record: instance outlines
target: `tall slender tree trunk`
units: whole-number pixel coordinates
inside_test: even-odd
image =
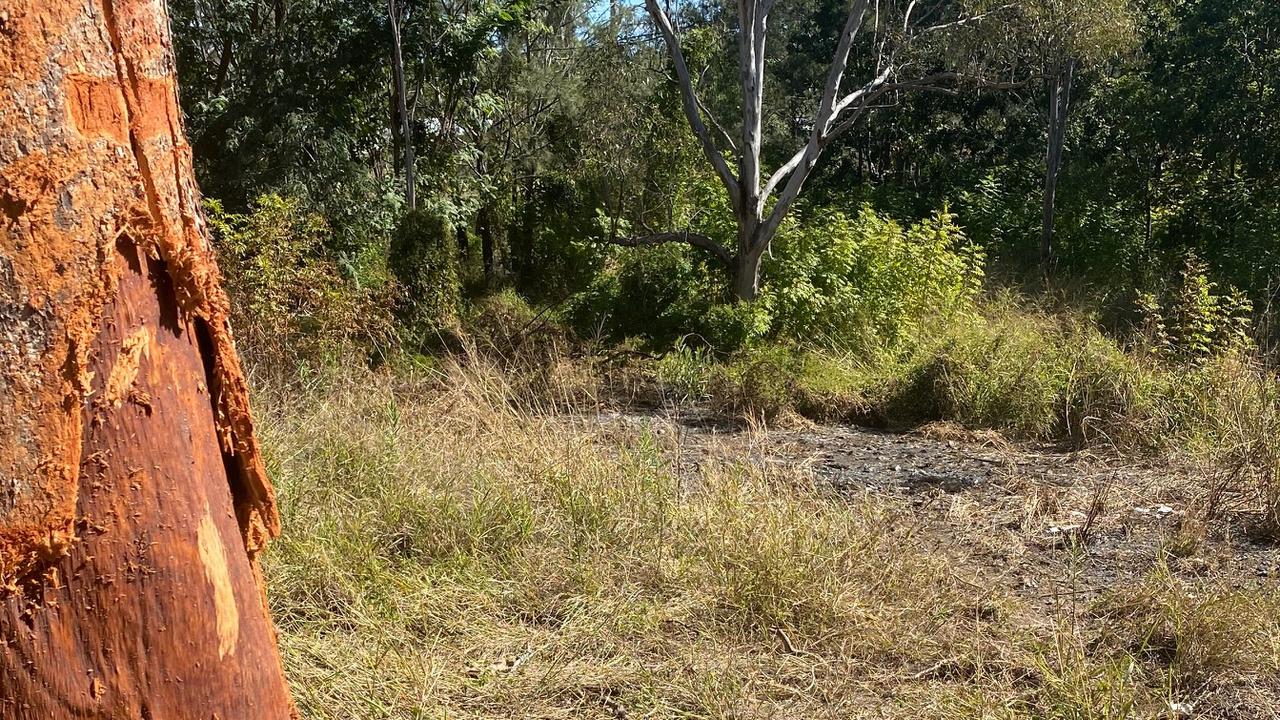
[[[481,207],[477,219],[477,230],[481,240],[483,271],[486,282],[492,282],[495,260],[495,242],[493,228],[492,209],[486,205]]]
[[[391,172],[393,176],[402,173],[403,165],[403,143],[401,117],[399,108],[400,104],[399,100],[400,96],[396,75],[393,69],[388,102],[387,113],[388,127],[392,143]],[[388,54],[389,64],[394,68],[394,52]]]
[[[1042,271],[1047,274],[1051,271],[1054,260],[1053,240],[1057,185],[1062,162],[1067,124],[1070,108],[1070,99],[1076,63],[1074,59],[1068,59],[1053,67],[1048,74],[1048,132],[1042,214],[1042,228],[1040,246],[1040,262]]]
[[[0,24],[0,284],[0,716],[8,720],[151,718],[288,718],[293,715],[255,557],[278,528],[273,492],[265,476],[248,409],[246,384],[227,324],[228,307],[207,235],[177,101],[168,20],[162,0],[8,0]]]
[[[233,57],[234,42],[229,29],[224,37],[221,49],[219,65],[213,88],[212,95],[217,96],[221,94],[226,85]]]
[[[403,161],[405,188],[405,203],[409,210],[416,210],[415,151],[411,120],[408,111],[403,56],[401,26],[404,16],[401,7],[404,0],[388,0],[388,10],[393,39],[392,56],[392,70],[396,104],[403,146]]]

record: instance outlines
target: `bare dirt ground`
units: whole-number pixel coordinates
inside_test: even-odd
[[[650,428],[656,432],[677,432],[680,462],[692,464],[714,457],[794,468],[799,476],[810,474],[838,494],[851,499],[869,495],[907,508],[921,535],[978,576],[976,582],[1013,593],[1048,614],[1066,601],[1080,608],[1117,585],[1137,583],[1162,564],[1183,581],[1235,588],[1280,588],[1280,543],[1251,535],[1246,514],[1227,512],[1205,514],[1209,491],[1194,468],[1155,460],[1128,458],[1106,452],[1074,451],[1048,445],[1010,443],[995,432],[976,432],[939,422],[905,434],[848,426],[813,425],[763,430],[689,411],[651,413],[604,413],[598,421]]]
[[[767,429],[729,421],[695,410],[609,410],[583,420],[608,430],[649,432],[660,438],[681,476],[695,482],[701,462],[726,462],[764,465],[848,502],[870,501],[891,508],[914,528],[912,536],[949,559],[954,579],[988,599],[975,609],[986,620],[1050,636],[1065,626],[1086,648],[1105,644],[1135,597],[1147,596],[1158,607],[1169,601],[1168,582],[1178,583],[1181,598],[1216,598],[1235,590],[1273,597],[1280,588],[1280,541],[1256,536],[1250,529],[1256,518],[1243,511],[1245,499],[1208,491],[1214,483],[1195,467],[1162,460],[1009,441],[993,431],[977,432],[940,422],[909,432],[889,432],[851,426],[815,425],[803,420]],[[1229,673],[1183,690],[1188,703],[1170,701],[1154,716],[1170,718],[1246,719],[1280,718],[1280,687],[1264,676]],[[1139,650],[1159,667],[1187,649],[1164,636],[1149,638]],[[965,678],[969,670],[939,666],[909,670],[912,678]],[[1231,609],[1224,607],[1216,621],[1231,623]]]

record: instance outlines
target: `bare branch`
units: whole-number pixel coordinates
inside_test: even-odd
[[[737,145],[732,137],[728,132],[718,121],[710,109],[698,98],[698,106],[706,116],[708,120],[728,146],[730,150],[736,154],[738,151]]]
[[[775,189],[778,184],[797,168],[803,159],[808,146],[807,142],[806,145],[801,147],[790,159],[776,170],[770,178],[764,188],[761,194],[762,200],[766,201]]]
[[[1015,7],[1013,4],[1007,4],[983,13],[966,17],[950,22],[937,24],[923,28],[917,32],[923,34],[961,27],[980,22],[993,15]]]
[[[781,182],[794,172],[804,163],[807,156],[812,152],[814,161],[821,150],[838,132],[830,127],[826,128],[819,136],[817,122],[815,122],[814,132],[809,141],[794,154],[789,160],[776,170],[767,183],[761,195],[762,201],[766,201]],[[876,78],[866,85],[842,99],[838,105],[831,109],[831,116],[827,122],[828,126],[855,102],[870,100],[872,91],[885,85],[894,68],[890,67],[881,72]]]
[[[656,0],[644,0],[647,10],[662,34],[673,60],[682,97],[685,114],[700,142],[705,154],[729,192],[730,198],[735,207],[740,203],[739,184],[723,157],[717,149],[701,117],[699,105],[685,58],[671,21]]]
[[[731,150],[736,154],[738,150],[735,142],[732,137],[718,121],[712,111],[695,94],[695,100],[697,100],[698,106],[707,119],[720,135],[726,142]],[[703,77],[705,77],[705,70],[698,82],[701,87]]]
[[[1027,85],[1039,77],[1010,81],[988,81],[981,78],[954,72],[939,72],[913,80],[897,82],[885,82],[864,96],[853,113],[841,121],[831,132],[831,138],[837,137],[855,123],[862,113],[874,107],[867,103],[892,91],[905,90],[920,92],[931,92],[949,95],[960,95],[961,89],[954,86],[946,86],[937,84],[946,81],[975,81],[975,89],[991,89],[995,90],[1014,89]]]
[[[904,15],[903,28],[903,32],[906,32],[910,25],[911,17],[917,4],[917,0],[911,0]]]
[[[779,184],[790,175],[792,180],[782,194],[786,195],[795,183],[795,193],[803,182],[794,183],[794,175],[798,170],[807,174],[808,170],[800,170],[801,166],[807,163],[811,166],[828,138],[830,122],[838,112],[835,103],[847,64],[853,41],[861,28],[870,0],[855,0],[842,31],[827,77],[810,137],[804,146],[800,149],[770,177],[760,195],[761,209]]]
[[[835,100],[838,95],[844,72],[846,68],[853,41],[861,27],[870,0],[855,0],[848,16],[837,46],[823,91],[811,139],[824,135],[833,114]]]
[[[853,104],[865,100],[872,93],[888,84],[888,80],[896,68],[891,64],[879,73],[876,77],[861,88],[841,99],[834,109],[831,120],[832,122],[836,121],[843,112]]]
[[[651,246],[672,243],[682,243],[705,250],[710,253],[728,267],[733,267],[733,258],[728,249],[709,236],[699,233],[685,230],[682,231],[663,232],[631,237],[609,237],[605,240],[611,244],[627,247],[634,247]]]

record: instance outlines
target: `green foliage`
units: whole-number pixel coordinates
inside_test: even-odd
[[[868,400],[871,383],[855,362],[826,352],[815,352],[774,344],[754,347],[737,354],[726,363],[709,368],[706,373],[709,399],[720,411],[769,420],[794,413],[816,420],[866,422],[873,419],[872,407]]]
[[[1029,311],[1004,300],[920,327],[895,350],[843,352],[805,349],[769,341],[736,353],[720,361],[679,348],[659,362],[659,378],[685,397],[703,397],[726,413],[772,418],[792,412],[820,421],[843,420],[905,428],[936,420],[954,420],[973,428],[995,429],[1021,438],[1070,439],[1079,443],[1106,442],[1135,447],[1157,447],[1205,422],[1182,415],[1196,400],[1181,394],[1177,376],[1124,351],[1116,342],[1103,336],[1088,318],[1058,317]]]
[[[746,350],[721,367],[712,375],[713,403],[720,411],[740,415],[774,418],[792,409],[803,369],[803,357],[786,346],[769,344]]]
[[[832,210],[786,224],[777,239],[772,258],[766,258],[761,296],[753,303],[727,304],[722,271],[703,251],[679,245],[623,251],[585,292],[574,298],[568,314],[579,331],[613,338],[640,337],[658,347],[668,347],[678,339],[691,335],[718,351],[729,352],[771,338],[826,347],[869,348],[894,345],[915,333],[919,325],[973,310],[983,279],[983,252],[967,240],[950,213],[945,210],[907,228],[864,207],[855,216]],[[732,231],[726,222],[707,218],[699,228],[719,238]],[[716,203],[695,188],[690,201]]]
[[[1217,292],[1217,285],[1207,278],[1208,266],[1192,254],[1188,254],[1175,284],[1158,297],[1150,293],[1139,293],[1138,301],[1145,338],[1158,351],[1172,358],[1190,362],[1199,362],[1211,356],[1248,347],[1250,343],[1252,304],[1239,290],[1230,287],[1225,294]]]
[[[705,330],[704,323],[722,294],[718,277],[702,258],[683,246],[668,245],[659,247],[620,251],[585,291],[571,299],[566,310],[566,316],[578,332],[586,336],[619,340],[629,337],[640,337],[657,347],[669,347],[679,338]]]
[[[732,304],[719,303],[711,306],[696,322],[697,333],[711,348],[732,349],[748,347],[756,343],[768,334],[773,326],[773,320],[766,302],[758,300],[754,302],[743,302]]]
[[[528,296],[539,301],[560,302],[573,291],[587,287],[597,276],[604,262],[604,255],[600,246],[586,240],[594,234],[596,218],[591,214],[590,195],[581,191],[568,177],[546,177],[533,195],[526,198],[517,227],[513,228],[513,268],[517,287]]]
[[[710,376],[714,369],[714,359],[707,349],[680,342],[657,360],[655,374],[660,394],[664,400],[676,403],[692,403],[704,401],[708,397]]]
[[[461,302],[461,290],[456,242],[452,228],[439,216],[426,211],[414,211],[406,214],[394,233],[389,254],[389,267],[403,288],[403,295],[397,311],[401,320],[418,342],[429,342],[440,333],[456,329]]]
[[[939,321],[958,312],[970,310],[982,285],[983,255],[980,249],[968,242],[947,209],[906,229],[865,206],[854,216],[831,210],[779,235],[773,258],[766,263],[765,301],[772,311],[776,330],[784,336],[829,345],[892,345],[915,332],[919,323]]]
[[[352,256],[329,251],[330,228],[320,215],[307,209],[300,199],[268,194],[257,198],[246,215],[226,211],[218,200],[207,200],[206,209],[219,262],[232,301],[234,329],[242,339],[241,348],[250,354],[272,358],[313,359],[358,347],[383,353],[396,343],[396,331],[390,312],[394,289],[377,255]]]
[[[975,180],[972,186],[961,190],[957,203],[957,209],[967,234],[975,238],[979,238],[999,256],[995,259],[1007,265],[1030,265],[1035,263],[1038,249],[1028,238],[1033,238],[1038,230],[1036,225],[1041,207],[1036,196],[1020,190],[1027,182],[1007,168],[988,172]]]
[[[1078,61],[1095,62],[1105,60],[1132,48],[1136,39],[1136,3],[1132,0],[1075,0],[1069,3],[1058,0],[1030,0],[1015,6],[1020,13],[1019,22],[1028,37],[1019,37],[1014,41],[1033,45],[1046,56],[1056,59],[1074,58]]]
[[[1129,423],[1141,423],[1155,393],[1161,389],[1160,377],[1099,332],[1088,318],[1056,318],[1007,305],[994,305],[982,313],[938,326],[921,342],[886,399],[886,417],[896,424],[951,418],[972,427],[997,429],[1019,437],[1044,438],[1072,438],[1081,442],[1099,440],[1121,443],[1149,441]]]
[[[417,115],[408,139],[387,119],[387,19],[381,8],[308,0],[275,12],[257,0],[176,0],[171,4],[184,105],[202,184],[227,204],[211,203],[210,214],[246,352],[288,357],[332,356],[350,346],[381,351],[405,335],[420,348],[443,335],[541,369],[529,387],[595,371],[551,361],[569,336],[556,322],[564,318],[581,337],[639,344],[661,356],[654,370],[666,399],[709,402],[726,411],[768,417],[790,414],[901,426],[942,418],[1016,435],[1149,448],[1181,444],[1214,449],[1223,464],[1250,469],[1236,482],[1275,498],[1275,386],[1250,363],[1250,301],[1261,306],[1280,274],[1280,192],[1277,72],[1280,5],[1269,0],[1150,0],[1134,15],[1124,0],[1034,1],[1009,10],[1024,34],[1010,33],[999,51],[1037,68],[1069,57],[1080,61],[1059,195],[1056,282],[1098,290],[1100,315],[1131,311],[1135,294],[1145,333],[1132,353],[1101,331],[1093,312],[1027,310],[1026,301],[981,299],[986,271],[1016,285],[1034,259],[1044,161],[1043,97],[1035,91],[900,95],[890,108],[870,108],[828,152],[764,261],[763,290],[754,303],[729,304],[724,269],[703,250],[677,245],[626,250],[604,245],[603,237],[685,227],[737,248],[731,202],[715,179],[697,171],[704,161],[686,126],[661,44],[629,41],[648,31],[635,6],[615,6],[607,17],[501,0],[461,6],[415,2],[403,31]],[[778,167],[812,131],[803,121],[847,6],[827,1],[776,9],[762,142],[766,167]],[[737,110],[732,6],[685,4],[677,11],[703,102],[723,120]],[[405,140],[417,148],[422,211],[404,216],[396,178]],[[924,41],[909,61],[950,63],[977,48]],[[459,275],[478,291],[518,288],[463,305]],[[459,257],[457,230],[486,253]]]
[[[732,221],[723,192],[696,171],[705,161],[686,126],[661,44],[629,41],[648,36],[642,10],[614,5],[609,13],[582,13],[519,1],[487,0],[462,6],[414,1],[403,31],[410,86],[432,89],[416,93],[413,130],[423,205],[457,227],[484,229],[493,261],[475,287],[494,288],[509,280],[535,301],[559,302],[617,269],[614,258],[592,242],[610,230],[691,227],[733,246]],[[1000,8],[990,23],[975,24],[970,41],[1004,33],[993,51],[947,42],[919,42],[909,60],[923,66],[966,59],[966,72],[983,75],[983,60],[1023,68],[1071,57],[1081,61],[1067,141],[1071,155],[1061,178],[1057,234],[1062,279],[1079,276],[1114,290],[1151,289],[1152,271],[1194,249],[1212,276],[1261,304],[1280,269],[1280,169],[1278,68],[1279,5],[1271,0],[1155,0],[1134,4],[1123,0],[1035,0],[1010,7],[984,1],[944,4],[943,12]],[[321,239],[328,251],[362,259],[381,254],[400,214],[397,172],[404,140],[388,116],[388,21],[383,6],[312,0],[273,5],[258,0],[174,0],[170,5],[181,96],[201,184],[230,211],[248,215],[253,198],[268,192],[302,199],[328,226]],[[844,240],[825,248],[825,225],[847,233],[862,220],[828,218],[864,198],[905,228],[951,200],[968,235],[991,257],[993,272],[1022,271],[1033,261],[1044,156],[1039,85],[1031,81],[1015,92],[904,93],[888,108],[871,108],[830,148],[808,184],[810,218],[785,228],[797,247],[818,248],[823,259],[784,258],[784,236],[770,262],[792,278],[778,288],[782,310],[768,305],[769,333],[787,337],[805,316],[841,323],[823,307],[852,299],[866,340],[909,334],[896,303],[912,294],[836,287],[885,275],[874,267],[835,269]],[[825,1],[777,7],[769,44],[768,93],[762,141],[766,167],[777,168],[806,137],[815,79],[822,77],[846,5]],[[732,6],[682,4],[676,11],[704,104],[722,120],[738,111]],[[821,341],[851,342],[833,328],[820,328]],[[1020,70],[1000,79],[1030,78]]]

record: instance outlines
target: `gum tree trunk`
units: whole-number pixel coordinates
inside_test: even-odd
[[[732,277],[732,301],[737,302],[749,302],[755,300],[759,292],[761,261],[763,251],[772,240],[772,231],[757,218],[739,213],[737,217],[739,232],[737,251],[733,256],[730,269]],[[767,232],[769,237],[762,237]]]
[[[405,75],[402,51],[402,40],[401,31],[406,12],[403,0],[388,0],[388,15],[392,32],[392,72],[396,109],[403,149],[403,169],[405,184],[405,205],[410,210],[416,209],[415,150],[411,119],[407,104]]]
[[[1040,261],[1042,270],[1046,275],[1051,272],[1054,261],[1053,240],[1057,185],[1062,163],[1066,131],[1070,107],[1070,99],[1076,63],[1071,58],[1054,67],[1048,74],[1048,126],[1045,179],[1042,201],[1042,229],[1040,247]]]
[[[287,718],[293,716],[255,556],[278,528],[273,492],[265,476],[248,409],[246,386],[226,320],[227,303],[207,237],[178,106],[167,14],[161,0],[7,0],[0,15],[0,717],[16,720],[56,718]]]

